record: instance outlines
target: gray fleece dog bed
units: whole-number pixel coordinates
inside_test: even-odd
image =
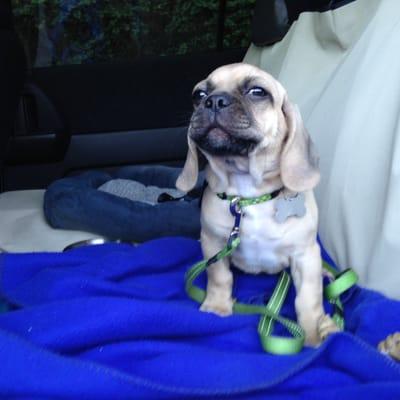
[[[185,196],[175,189],[175,183],[181,169],[177,168],[161,166],[133,166],[121,168],[113,174],[97,171],[90,171],[78,176],[64,178],[55,182],[48,187],[44,199],[44,213],[49,224],[55,228],[89,231],[111,239],[120,239],[130,241],[141,242],[161,236],[186,236],[199,239],[200,227],[200,212],[199,201],[204,179],[200,179],[194,191]]]

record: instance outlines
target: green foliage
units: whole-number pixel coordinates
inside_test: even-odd
[[[41,0],[12,0],[16,25],[24,44],[30,61],[39,65],[53,65],[124,60],[133,60],[140,56],[184,54],[212,50],[216,48],[219,1],[214,0]],[[245,47],[249,45],[249,38],[251,13],[255,0],[227,0],[225,26],[225,32],[223,40],[224,47],[230,48]]]
[[[231,48],[248,47],[250,43],[251,20],[252,12],[256,0],[247,1],[239,0],[227,0],[227,17],[225,21],[224,48]]]

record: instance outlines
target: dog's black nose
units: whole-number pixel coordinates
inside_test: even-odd
[[[232,97],[227,94],[213,94],[215,95],[211,95],[206,99],[205,103],[205,107],[211,109],[215,111],[225,108],[232,104],[232,99],[230,98]]]

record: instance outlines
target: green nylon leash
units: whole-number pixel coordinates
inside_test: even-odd
[[[327,285],[324,289],[324,295],[327,300],[334,306],[334,312],[332,318],[338,327],[342,330],[344,329],[344,309],[342,303],[339,296],[356,284],[358,280],[357,274],[351,269],[346,269],[341,272],[338,271],[328,264],[327,262],[323,261],[323,268],[329,272],[333,277],[332,282]]]
[[[278,315],[286,298],[291,279],[287,271],[282,271],[270,299],[266,305],[256,305],[234,302],[233,312],[240,314],[261,314],[258,326],[258,332],[263,349],[267,352],[274,354],[295,354],[303,348],[305,337],[304,331],[296,322]],[[242,198],[235,196],[227,196],[223,194],[218,194],[219,198],[230,201],[230,211],[234,218],[234,224],[226,246],[211,258],[197,263],[188,270],[185,276],[185,289],[189,297],[202,304],[206,296],[206,291],[196,286],[193,281],[213,263],[231,255],[240,244],[239,230],[242,214],[242,208],[268,201],[277,196],[277,191],[272,194],[267,194],[254,198]],[[334,306],[334,313],[332,318],[340,329],[344,329],[343,305],[338,297],[357,282],[357,276],[354,271],[348,269],[340,273],[324,261],[323,266],[335,280],[325,287],[324,293],[329,302]],[[281,323],[292,337],[272,335],[275,322]]]
[[[233,304],[233,312],[240,314],[262,314],[259,324],[258,331],[262,345],[265,351],[276,354],[293,354],[299,352],[303,346],[305,337],[303,329],[296,323],[289,319],[279,316],[280,309],[285,299],[290,282],[290,276],[286,271],[282,272],[277,285],[267,305],[254,305],[237,302]],[[238,246],[240,242],[239,236],[232,241],[230,246],[226,246],[212,258],[208,260],[204,260],[196,264],[188,270],[185,279],[185,289],[189,297],[201,304],[206,296],[206,291],[194,285],[194,280],[212,264],[225,257],[228,257]],[[272,336],[272,332],[274,320],[280,323],[291,333],[292,338],[286,337]]]

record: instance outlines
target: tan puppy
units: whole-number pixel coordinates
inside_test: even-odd
[[[204,256],[209,259],[225,246],[233,224],[228,201],[219,199],[216,194],[223,192],[229,195],[252,197],[281,190],[276,198],[267,202],[246,207],[240,228],[241,244],[231,257],[232,263],[241,270],[256,274],[262,272],[274,274],[290,266],[297,294],[295,304],[298,321],[305,331],[307,344],[317,345],[329,332],[337,330],[333,322],[324,312],[322,302],[322,278],[320,250],[316,240],[318,213],[312,189],[316,186],[319,180],[318,160],[297,108],[289,101],[285,88],[270,75],[254,66],[239,63],[220,67],[195,86],[193,93],[194,109],[188,132],[188,142],[189,148],[184,168],[177,181],[177,187],[185,192],[192,189],[198,178],[198,149],[208,161],[206,172],[208,184],[202,202],[201,225],[201,242]],[[201,307],[201,311],[212,312],[224,316],[232,314],[232,276],[229,259],[225,258],[208,268],[207,296]],[[290,216],[280,222],[276,217],[276,207],[278,199],[291,198],[300,193],[304,196],[305,216]]]

